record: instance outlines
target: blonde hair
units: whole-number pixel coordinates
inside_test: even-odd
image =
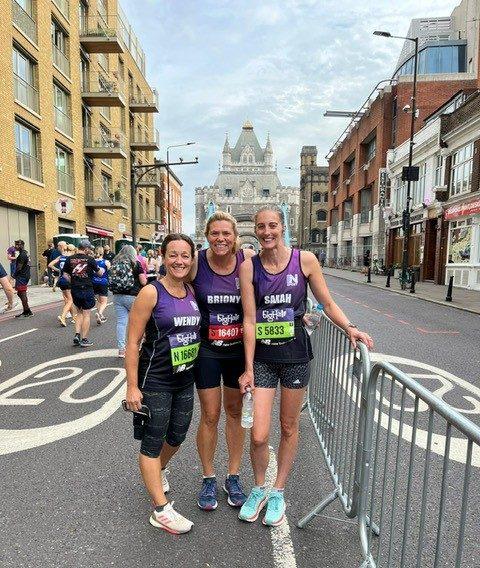
[[[68,244],[67,244],[66,248],[68,252],[72,252],[72,253],[76,251],[76,248],[74,244],[70,243]]]
[[[104,248],[102,246],[98,246],[95,248],[95,252],[98,257],[102,256],[103,257],[104,252]]]
[[[67,243],[64,241],[58,241],[57,244],[57,250],[60,246],[60,250],[63,252],[65,251],[67,247]]]
[[[277,215],[282,226],[285,227],[286,224],[283,210],[279,207],[275,205],[267,205],[259,208],[256,212],[254,216],[254,225],[256,225],[257,221],[258,215],[263,212],[268,211],[275,213]]]
[[[207,239],[209,234],[211,223],[218,221],[226,221],[231,223],[233,232],[236,238],[232,251],[235,254],[240,247],[240,241],[236,219],[229,213],[219,210],[210,216],[206,223],[204,235]]]

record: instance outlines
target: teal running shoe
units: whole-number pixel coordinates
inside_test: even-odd
[[[238,518],[241,520],[249,522],[254,522],[258,517],[261,511],[265,505],[267,501],[267,494],[265,490],[258,487],[254,487],[251,492],[244,504],[242,506],[239,513]]]
[[[283,492],[272,490],[268,498],[266,513],[263,521],[263,525],[275,527],[283,523],[285,516],[286,505],[285,502]]]

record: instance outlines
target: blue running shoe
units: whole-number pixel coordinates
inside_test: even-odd
[[[265,505],[267,501],[267,495],[266,490],[258,487],[254,487],[251,492],[247,499],[241,508],[238,517],[241,521],[242,520],[249,522],[254,522],[258,517],[261,511]]]
[[[270,493],[267,504],[266,514],[262,522],[264,525],[269,526],[276,527],[283,523],[285,516],[286,505],[285,502],[283,492],[281,491],[272,490]]]
[[[217,483],[215,477],[208,477],[203,479],[202,488],[199,494],[197,503],[200,508],[205,511],[210,511],[216,509],[218,505],[217,498]]]
[[[246,501],[247,497],[243,491],[242,487],[239,481],[239,475],[228,475],[228,476],[223,487],[228,496],[227,501],[230,506],[235,507],[241,507]]]

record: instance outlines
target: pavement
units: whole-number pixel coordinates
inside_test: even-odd
[[[463,288],[453,287],[452,302],[445,301],[448,286],[438,285],[431,282],[419,282],[415,284],[415,293],[411,294],[409,289],[405,290],[401,290],[400,285],[397,279],[391,278],[390,288],[385,288],[387,276],[371,275],[371,283],[367,283],[367,276],[358,271],[354,271],[346,269],[332,268],[324,267],[322,270],[324,274],[363,284],[410,297],[424,300],[438,304],[474,313],[480,314],[480,291],[468,290]]]

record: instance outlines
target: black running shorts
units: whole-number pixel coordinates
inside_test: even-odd
[[[279,381],[282,387],[292,389],[299,389],[304,388],[308,385],[310,374],[310,362],[304,363],[270,363],[254,361],[254,381],[255,387],[264,388],[277,388]]]
[[[231,388],[239,388],[238,380],[244,370],[244,361],[243,357],[230,359],[224,358],[215,359],[210,357],[205,357],[199,356],[196,361],[194,369],[195,381],[197,389],[203,389],[221,387],[222,378],[224,386]]]

